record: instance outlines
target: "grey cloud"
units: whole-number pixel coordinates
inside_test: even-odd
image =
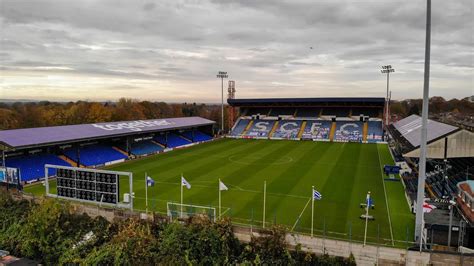
[[[47,75],[54,73],[105,78],[141,79],[147,81],[168,82],[167,89],[186,87],[199,87],[203,93],[209,91],[208,85],[214,83],[216,70],[227,70],[231,78],[236,79],[239,93],[258,96],[264,91],[275,92],[274,84],[278,84],[276,94],[302,96],[314,91],[337,94],[352,93],[351,86],[372,95],[381,78],[377,70],[381,64],[390,63],[397,67],[400,86],[418,87],[419,70],[424,59],[424,38],[425,8],[424,1],[269,1],[238,0],[228,1],[145,1],[109,0],[88,2],[47,0],[27,1],[3,0],[0,15],[1,36],[0,45],[2,52],[0,65],[16,74],[20,80],[25,68]],[[472,90],[473,2],[468,0],[433,2],[433,18],[432,63],[444,84],[451,80],[468,95]],[[454,74],[453,68],[464,68],[470,70]],[[48,67],[69,67],[70,70],[39,68]],[[294,88],[288,84],[304,84]],[[211,95],[206,101],[219,98]]]

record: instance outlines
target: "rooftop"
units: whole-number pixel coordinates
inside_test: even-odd
[[[11,149],[17,149],[28,148],[88,140],[131,135],[135,135],[138,133],[147,133],[189,128],[214,124],[216,122],[200,117],[183,117],[181,118],[173,118],[146,120],[127,121],[87,124],[47,127],[18,129],[0,131],[0,143]]]
[[[315,98],[270,98],[248,99],[228,99],[227,101],[230,105],[235,106],[258,105],[266,105],[270,104],[279,105],[298,105],[321,104],[359,104],[363,105],[368,104],[375,105],[383,107],[385,100],[383,97],[319,97]]]
[[[402,137],[406,139],[412,146],[416,148],[420,146],[421,142],[421,128],[422,120],[420,116],[416,115],[411,115],[393,124],[394,128],[400,133]],[[459,129],[459,128],[446,124],[435,121],[428,119],[427,132],[427,143],[442,137]]]

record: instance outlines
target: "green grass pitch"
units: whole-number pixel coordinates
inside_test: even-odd
[[[228,187],[229,191],[222,191],[222,210],[237,223],[262,226],[263,208],[263,183],[267,182],[266,226],[274,223],[283,224],[298,232],[309,233],[311,225],[311,189],[313,185],[323,196],[322,200],[314,202],[314,231],[316,235],[359,241],[363,239],[365,221],[358,217],[366,211],[358,205],[364,202],[367,191],[371,191],[375,207],[369,214],[374,216],[375,221],[369,221],[368,230],[368,242],[400,246],[413,235],[414,217],[410,212],[401,182],[385,181],[382,171],[383,164],[394,164],[386,144],[337,143],[302,141],[251,140],[222,139],[166,153],[127,162],[106,168],[110,170],[133,172],[134,178],[133,184],[135,193],[134,208],[141,210],[145,210],[145,172],[156,181],[155,186],[148,189],[149,201],[149,210],[166,213],[166,202],[180,202],[180,177],[182,173],[192,186],[190,190],[184,189],[184,203],[218,207],[218,181],[219,177]],[[44,193],[44,187],[40,185],[28,187],[24,190],[38,195]],[[128,181],[124,177],[121,181],[121,193],[128,191]]]

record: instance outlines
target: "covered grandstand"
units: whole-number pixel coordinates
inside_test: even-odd
[[[427,132],[427,153],[426,178],[427,190],[430,197],[439,198],[451,197],[457,193],[457,184],[462,181],[468,180],[472,174],[469,174],[469,168],[474,165],[474,133],[454,126],[438,122],[433,120],[429,120]],[[391,142],[396,161],[402,162],[407,161],[414,171],[410,174],[405,174],[404,179],[407,189],[412,196],[416,192],[417,186],[417,177],[418,161],[420,150],[421,138],[421,117],[414,115],[408,117],[390,125],[388,129],[394,141]]]
[[[385,99],[376,97],[360,98],[336,98],[277,98],[255,99],[227,99],[231,108],[230,113],[238,113],[238,119],[234,122],[229,134],[230,137],[239,138],[259,138],[304,140],[372,143],[384,141],[384,134],[382,122],[382,117]]]
[[[212,139],[214,121],[198,117],[187,117],[183,118],[175,118],[101,123],[7,130],[0,131],[0,148],[2,152],[2,166],[20,169],[21,180],[25,182],[35,181],[44,177],[44,164],[50,164],[68,166],[91,167],[98,167],[124,161],[133,158],[166,151],[176,148],[187,146]]]

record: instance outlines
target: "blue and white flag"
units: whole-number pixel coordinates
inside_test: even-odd
[[[181,181],[182,186],[186,186],[187,189],[191,189],[191,184],[183,177],[182,176]]]
[[[155,183],[155,181],[149,176],[147,176],[147,186],[149,187],[153,187]]]
[[[322,197],[321,193],[316,190],[313,189],[313,199],[317,200],[321,200],[322,198]]]
[[[367,195],[366,200],[366,205],[368,208],[372,207],[373,203],[373,201],[371,197],[370,196],[370,191]]]

